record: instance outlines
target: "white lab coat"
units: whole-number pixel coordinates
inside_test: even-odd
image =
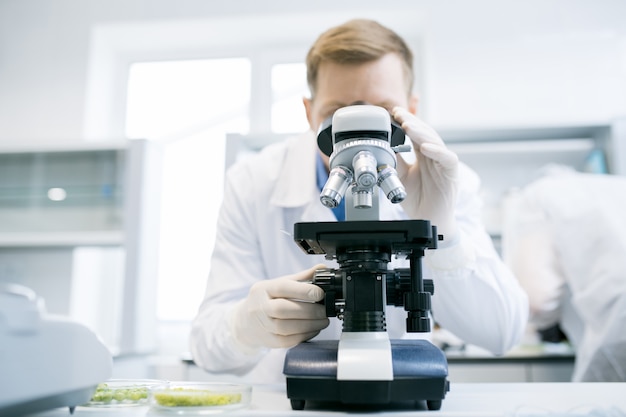
[[[503,255],[530,297],[531,321],[539,330],[559,324],[576,349],[577,355],[573,377],[573,381],[626,381],[626,177],[577,173],[571,170],[552,168],[549,173],[508,198],[504,217],[503,240]]]
[[[242,376],[247,382],[281,382],[285,349],[246,351],[236,344],[229,330],[229,314],[236,301],[245,297],[251,285],[258,281],[295,273],[321,262],[333,266],[321,256],[305,254],[293,240],[293,225],[298,222],[335,221],[332,211],[320,203],[315,173],[317,145],[314,135],[310,133],[266,147],[263,151],[236,164],[228,171],[223,204],[218,221],[216,242],[204,301],[193,324],[190,348],[195,362],[208,371]],[[435,294],[432,299],[433,315],[438,323],[467,342],[481,346],[498,354],[504,353],[520,339],[526,325],[528,310],[527,297],[508,268],[501,261],[481,223],[481,208],[478,196],[479,179],[468,167],[461,166],[457,215],[461,235],[458,242],[440,244],[440,249],[425,252],[423,277],[435,279]],[[391,338],[416,337],[405,333],[405,311],[401,308],[387,307],[387,326]],[[406,219],[401,208],[381,199],[381,220]],[[338,339],[342,324],[336,319],[331,319],[331,325],[319,334],[317,339]]]

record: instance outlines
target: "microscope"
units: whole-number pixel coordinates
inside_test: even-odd
[[[298,223],[294,224],[294,240],[306,254],[323,254],[327,260],[336,260],[339,267],[335,269],[327,268],[315,271],[312,282],[325,290],[324,304],[327,316],[344,320],[340,340],[307,341],[292,348],[286,354],[283,372],[286,377],[287,395],[294,410],[303,410],[307,401],[362,406],[390,407],[396,403],[426,404],[428,410],[439,410],[449,388],[447,360],[443,352],[428,340],[411,339],[391,340],[386,330],[385,305],[404,307],[407,313],[406,332],[430,332],[430,297],[434,290],[433,282],[422,278],[421,260],[426,249],[436,249],[438,240],[443,239],[428,220],[405,220],[381,221],[379,213],[379,194],[383,194],[392,203],[401,203],[407,194],[396,172],[396,153],[411,149],[404,145],[406,133],[392,119],[385,108],[364,104],[357,104],[337,109],[332,118],[322,124],[317,139],[320,150],[330,157],[330,174],[320,196],[321,204],[334,209],[345,199],[346,221]],[[387,269],[393,256],[409,259],[409,268]]]

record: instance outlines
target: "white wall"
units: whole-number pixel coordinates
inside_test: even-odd
[[[189,19],[209,26],[232,21],[220,27],[220,40],[216,44],[235,41],[244,44],[276,28],[276,22],[283,22],[275,36],[293,42],[294,38],[310,41],[315,35],[344,17],[385,14],[405,26],[414,21],[415,31],[423,36],[424,72],[421,76],[422,116],[437,126],[494,126],[601,123],[626,114],[626,28],[622,21],[626,13],[626,2],[619,0],[549,0],[513,1],[481,0],[469,2],[459,0],[389,1],[382,6],[380,1],[320,1],[307,3],[286,1],[258,2],[252,0],[233,2],[142,0],[0,0],[0,144],[15,142],[81,141],[85,135],[85,106],[90,55],[95,29],[118,24],[180,22]]]
[[[436,124],[470,126],[500,125],[507,126],[601,123],[626,114],[626,33],[623,18],[626,14],[626,3],[609,1],[591,2],[571,1],[513,2],[502,1],[487,10],[480,10],[481,17],[476,20],[475,2],[467,2],[467,10],[449,14],[447,19],[441,19],[442,26],[433,27],[431,33],[433,38],[428,77],[430,121]]]

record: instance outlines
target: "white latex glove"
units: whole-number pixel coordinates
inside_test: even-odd
[[[325,314],[325,306],[315,303],[323,299],[325,293],[319,286],[301,281],[311,280],[316,269],[325,268],[325,265],[318,265],[310,269],[302,271],[295,274],[274,279],[257,282],[251,288],[247,297],[236,305],[231,319],[231,328],[234,338],[245,348],[253,350],[263,347],[273,348],[290,347],[313,337],[330,323]]]
[[[407,136],[411,139],[416,156],[416,162],[412,164],[407,163],[403,158],[399,157],[397,167],[398,175],[407,190],[407,196],[401,205],[410,218],[429,220],[432,224],[437,226],[437,232],[444,235],[444,241],[453,241],[457,234],[457,227],[454,212],[456,203],[457,191],[458,156],[446,147],[443,141],[436,131],[406,109],[396,106],[391,113],[395,120],[400,123]]]

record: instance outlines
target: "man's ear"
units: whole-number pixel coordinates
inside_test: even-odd
[[[417,95],[413,93],[413,94],[410,95],[409,99],[408,108],[409,112],[415,115],[417,115],[419,99]]]
[[[306,115],[309,125],[310,129],[315,132],[314,126],[312,122],[312,99],[303,96],[302,101],[305,108]]]

